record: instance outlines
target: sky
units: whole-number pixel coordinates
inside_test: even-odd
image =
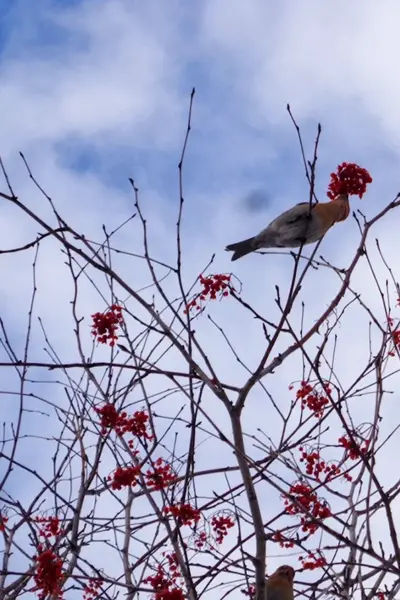
[[[23,152],[35,176],[67,222],[91,239],[102,239],[102,224],[111,232],[134,212],[129,176],[136,182],[148,224],[152,255],[160,260],[175,261],[176,225],[179,203],[178,166],[185,134],[191,89],[195,88],[191,129],[184,166],[183,270],[185,285],[190,286],[215,253],[212,272],[233,272],[241,281],[245,299],[269,318],[276,318],[275,285],[286,290],[293,262],[289,256],[247,256],[233,265],[224,245],[252,236],[280,212],[308,198],[308,187],[295,130],[286,109],[288,102],[302,132],[307,154],[311,159],[318,122],[322,125],[316,184],[317,197],[324,201],[330,173],[343,161],[356,162],[370,171],[374,181],[364,199],[352,198],[352,209],[372,218],[400,192],[398,164],[400,152],[400,86],[397,73],[399,3],[388,0],[383,6],[371,0],[325,3],[316,0],[268,2],[260,0],[146,1],[3,1],[0,6],[0,153],[19,199],[54,223],[48,204],[30,180],[19,152]],[[62,360],[73,362],[78,355],[71,320],[72,283],[57,245],[50,239],[41,245],[37,261],[35,305],[31,357],[46,359],[45,343],[38,316]],[[33,280],[33,254],[7,254],[0,257],[0,312],[18,356],[23,352]],[[339,323],[335,368],[344,386],[351,384],[364,364],[369,351],[369,315],[355,303]],[[230,299],[209,309],[250,368],[257,364],[265,343],[258,325]],[[214,325],[204,316],[199,318],[197,333],[221,378],[239,386],[245,375]],[[310,273],[300,299],[305,302],[305,325],[312,324],[338,290],[339,278],[326,268]],[[333,228],[319,250],[327,260],[343,268],[350,263],[361,237],[354,217]],[[24,244],[36,237],[39,226],[1,198],[0,240],[3,250]],[[390,257],[395,279],[400,246],[396,212],[373,229],[369,250],[381,285],[388,277],[373,240],[378,236],[384,257]],[[385,317],[381,297],[365,260],[353,275],[352,286],[382,323]],[[254,392],[243,417],[250,433],[260,427],[258,414],[265,409],[267,433],[272,436],[276,416],[265,407],[265,395]],[[291,381],[301,379],[299,359],[287,362],[266,385],[271,393],[283,398]],[[147,270],[129,257],[118,256],[114,263],[136,291],[150,282]],[[105,301],[88,281],[83,281],[78,304],[79,314],[88,321],[90,314],[105,307]],[[132,253],[142,251],[142,236],[137,218],[119,233],[118,246]],[[8,370],[4,378],[3,407],[11,420],[17,417],[14,399],[19,379]],[[374,400],[363,397],[351,409],[356,423],[373,418]],[[199,452],[199,463],[205,468],[217,456],[223,466],[233,459],[228,449],[214,455],[211,444]],[[28,436],[20,445],[22,461],[44,452],[42,441]],[[35,371],[36,387],[43,398],[57,388],[55,378]],[[384,413],[390,428],[398,415],[396,392],[385,401]],[[228,436],[230,430],[223,407],[210,405],[210,412]],[[25,434],[36,434],[43,426],[37,413],[24,420]],[[165,285],[171,298],[179,293],[176,283],[168,279]],[[381,450],[383,466],[394,448],[390,444]],[[293,311],[293,323],[300,324],[301,303]],[[92,341],[89,334],[84,341],[84,352],[91,353]],[[280,556],[271,559],[270,571],[282,561]],[[15,494],[21,482],[16,475],[12,483]],[[382,467],[382,478],[391,481],[389,472]],[[0,191],[7,193],[5,182],[0,179]],[[101,347],[95,356],[107,356]],[[171,365],[180,362],[172,353]],[[295,565],[298,557],[286,556]]]

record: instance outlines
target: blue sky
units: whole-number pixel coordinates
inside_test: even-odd
[[[318,122],[322,124],[316,192],[323,201],[331,172],[342,161],[356,162],[370,170],[374,181],[363,200],[353,199],[352,208],[372,217],[400,191],[399,169],[400,133],[397,31],[400,7],[395,0],[386,2],[384,8],[373,0],[322,3],[317,0],[266,2],[261,0],[147,1],[112,0],[58,2],[26,0],[0,3],[0,101],[1,128],[0,151],[19,197],[47,217],[50,209],[30,181],[17,152],[23,151],[32,169],[61,212],[78,230],[100,240],[103,222],[111,231],[133,212],[129,176],[138,184],[149,225],[153,256],[173,260],[175,249],[175,225],[178,206],[178,164],[185,131],[191,88],[196,87],[190,137],[184,170],[185,204],[183,235],[185,283],[190,284],[215,252],[214,272],[227,272],[233,268],[224,246],[256,233],[281,211],[309,198],[296,133],[285,108],[288,102],[300,126],[310,158]],[[76,346],[70,323],[71,284],[55,245],[49,241],[40,251],[36,316],[45,316],[50,337],[65,361],[76,359]],[[32,256],[8,255],[0,260],[1,291],[0,306],[17,349],[22,350],[32,283]],[[266,315],[278,316],[274,296],[275,284],[286,290],[292,259],[282,256],[249,256],[234,264],[234,271],[242,281],[245,297]],[[368,316],[354,309],[341,323],[336,369],[346,383],[355,378],[348,365],[360,370],[368,353]],[[241,351],[251,369],[265,346],[261,331],[231,303],[213,307],[212,314]],[[320,253],[340,266],[348,265],[360,240],[356,222],[352,218],[334,228],[323,242]],[[335,275],[322,270],[311,274],[301,296],[307,306],[305,321],[310,324],[322,312],[339,286]],[[244,375],[210,323],[204,319],[197,328],[222,378],[242,384]],[[3,202],[0,235],[6,249],[35,238],[38,227]],[[383,320],[381,300],[366,264],[354,275],[353,286]],[[400,251],[397,220],[390,217],[377,227],[384,252],[397,257]],[[291,381],[299,377],[301,365],[290,360],[268,384],[268,390],[281,396]],[[120,257],[116,263],[136,290],[149,282],[144,268]],[[97,293],[85,282],[78,307],[83,317],[104,308]],[[130,252],[141,251],[141,234],[134,224],[120,234],[119,245]],[[245,418],[250,432],[261,425],[254,415],[265,408],[265,397],[255,394]],[[35,324],[32,356],[44,358],[42,333]],[[354,406],[354,419],[363,419],[374,403]],[[214,406],[210,410],[225,426],[223,409]],[[382,283],[388,275],[379,262],[376,271]],[[206,466],[211,458],[204,448],[198,461]],[[301,305],[294,310],[293,323],[299,324]],[[23,442],[24,457],[32,453],[30,442]],[[26,430],[35,431],[42,426],[33,419]],[[166,282],[171,297],[178,292],[175,284]],[[14,409],[11,395],[5,402],[11,415]],[[389,402],[386,415],[399,414]],[[221,462],[231,459],[231,453],[220,453]],[[269,570],[281,562],[281,557],[274,557]],[[86,351],[90,353],[91,339],[88,335]],[[274,423],[274,414],[268,414],[268,423]],[[10,390],[17,384],[10,378]]]

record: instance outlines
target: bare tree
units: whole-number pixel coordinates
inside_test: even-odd
[[[0,529],[2,552],[0,599],[9,600],[34,593],[43,598],[156,598],[160,600],[212,598],[266,598],[266,575],[271,573],[271,562],[296,563],[295,590],[309,598],[394,598],[400,589],[400,558],[397,513],[400,477],[386,462],[400,440],[396,413],[382,410],[398,373],[400,337],[396,307],[400,292],[396,274],[373,235],[375,224],[398,212],[398,196],[370,220],[354,213],[359,229],[359,244],[348,266],[339,267],[319,256],[319,242],[307,256],[303,249],[288,253],[294,264],[286,291],[276,288],[277,319],[261,313],[246,300],[246,291],[232,273],[211,273],[212,256],[200,277],[190,280],[185,269],[182,230],[185,205],[183,171],[192,118],[193,89],[185,138],[178,169],[180,195],[177,212],[175,264],[152,255],[151,230],[136,182],[131,180],[134,209],[131,216],[112,232],[103,226],[103,240],[94,240],[72,226],[35,177],[22,154],[27,173],[47,203],[44,210],[17,196],[2,162],[3,186],[0,197],[39,229],[38,236],[17,247],[0,249],[2,262],[16,253],[32,263],[32,291],[23,346],[4,315],[0,320],[2,394],[6,408],[1,442]],[[60,280],[69,284],[59,327],[73,327],[75,359],[69,360],[56,342],[57,334],[37,308],[41,290],[36,278],[43,252],[61,255]],[[348,382],[341,381],[336,370],[337,345],[346,332],[339,328],[347,312],[355,309],[364,316],[369,340],[368,358],[359,370],[350,364]],[[215,300],[233,305],[236,317],[257,328],[259,356],[252,366],[232,340],[235,321],[221,326],[213,313]],[[337,288],[329,304],[309,322],[301,294],[321,272],[329,272]],[[352,282],[361,265],[371,275],[382,303],[378,312],[370,307]],[[299,128],[288,107],[299,138],[311,202],[315,200],[315,178],[321,128],[317,132],[312,159],[308,162]],[[239,368],[228,381],[219,376],[213,340],[217,336],[224,344],[227,359]],[[143,253],[138,256],[119,246],[119,237],[128,227],[143,238]],[[290,363],[293,379],[271,391],[283,365]],[[81,298],[89,288],[94,302],[92,314],[82,314]],[[123,274],[127,263],[131,276]]]

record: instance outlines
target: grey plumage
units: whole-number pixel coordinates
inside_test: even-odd
[[[334,223],[345,220],[349,214],[348,194],[339,194],[333,201],[314,204],[307,202],[300,203],[279,215],[263,230],[253,237],[227,246],[226,251],[234,251],[231,260],[234,261],[256,250],[263,248],[297,248],[305,244],[315,243],[322,238]]]
[[[311,217],[311,213],[315,205],[311,205],[307,202],[296,205],[273,220],[269,225],[254,237],[227,246],[225,250],[235,252],[230,260],[234,261],[258,249],[276,247],[297,247],[302,245],[302,243],[311,243],[319,238],[315,238],[315,233]],[[304,210],[306,206],[308,210]]]

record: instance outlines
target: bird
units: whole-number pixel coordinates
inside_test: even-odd
[[[295,572],[293,568],[287,565],[282,565],[268,578],[266,585],[267,589],[267,600],[293,600],[293,583]]]
[[[349,216],[350,210],[348,193],[340,193],[332,201],[315,203],[305,202],[297,204],[274,219],[268,226],[255,236],[233,244],[226,246],[225,251],[234,251],[230,260],[234,261],[250,253],[262,248],[294,248],[319,241],[335,223],[343,221]]]

